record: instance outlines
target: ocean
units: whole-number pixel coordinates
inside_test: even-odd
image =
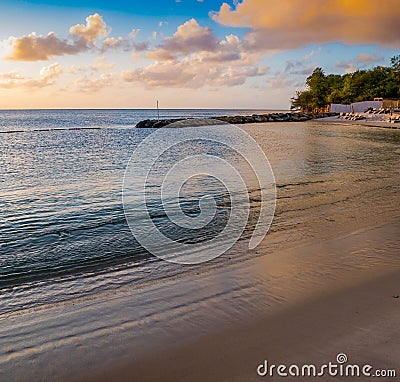
[[[0,116],[0,315],[37,309],[78,299],[89,299],[125,288],[137,289],[145,285],[200,272],[263,255],[256,251],[245,251],[245,244],[254,227],[250,221],[237,244],[224,255],[201,265],[188,266],[166,262],[148,252],[134,238],[129,228],[123,208],[122,193],[125,172],[131,155],[142,141],[154,132],[150,129],[134,129],[139,120],[158,117],[156,110],[3,110]],[[363,221],[353,221],[354,209],[371,208],[384,213],[392,196],[395,201],[400,182],[399,151],[400,135],[395,131],[329,124],[313,121],[297,123],[277,123],[246,125],[239,126],[259,144],[269,160],[276,179],[277,205],[273,223],[266,239],[270,250],[285,248],[290,243],[299,244],[319,237],[322,225],[326,236],[346,227],[344,223],[362,226]],[[217,203],[217,217],[207,229],[194,234],[190,229],[181,234],[181,240],[204,242],[220,233],[231,210],[223,187],[210,179],[190,186],[181,201],[190,216],[198,214],[198,199],[205,195],[213,195]],[[160,118],[200,117],[262,113],[268,111],[240,110],[160,110]],[[149,193],[147,202],[155,206],[157,225],[171,236],[176,235],[160,205],[157,194]],[[251,186],[248,190],[252,208],[259,214],[260,205],[258,189]],[[225,147],[217,145],[208,149],[222,157],[227,157],[242,168],[233,156],[228,155]],[[171,168],[173,157],[161,157],[161,167]],[[184,147],[187,155],[198,149],[193,146]]]

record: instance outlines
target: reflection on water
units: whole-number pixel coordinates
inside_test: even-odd
[[[131,129],[111,128],[100,130],[50,131],[2,134],[0,144],[0,212],[0,263],[1,311],[6,312],[64,300],[76,296],[83,296],[127,285],[140,285],[189,272],[200,272],[198,268],[188,268],[159,261],[141,248],[132,236],[126,222],[121,203],[121,191],[124,172],[132,151],[152,131]],[[399,132],[361,127],[337,126],[309,122],[284,124],[250,125],[241,126],[253,136],[266,153],[275,173],[278,190],[277,212],[271,230],[264,243],[265,251],[260,249],[250,254],[240,242],[226,256],[206,264],[201,270],[224,265],[229,257],[231,262],[239,262],[249,257],[310,241],[320,240],[341,230],[345,232],[397,213],[399,202],[400,165]],[[229,212],[229,202],[222,186],[211,179],[193,179],[183,190],[184,201],[183,207],[189,215],[198,213],[198,196],[203,195],[205,185],[208,192],[218,194],[218,205],[221,221],[214,222],[211,231],[202,232],[203,237],[191,238],[188,231],[186,240],[200,240],[217,232]],[[259,203],[259,190],[255,187],[250,190],[250,204],[256,209]],[[128,120],[130,116],[121,111],[119,119]],[[42,118],[30,122],[37,127],[41,124]],[[100,120],[105,112],[100,112],[93,117]],[[232,155],[231,160],[236,160],[233,154],[224,149],[225,155]],[[162,226],[165,222],[161,215],[157,223]],[[190,146],[185,149],[191,152],[197,148]],[[163,226],[166,231],[172,229],[167,225]],[[115,118],[112,112],[107,118]],[[221,150],[213,146],[210,150]]]

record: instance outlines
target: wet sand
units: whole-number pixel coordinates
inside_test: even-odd
[[[143,358],[133,359],[126,365],[92,377],[84,378],[82,381],[189,381],[258,381],[263,379],[256,374],[257,366],[268,360],[268,364],[302,365],[311,364],[318,366],[332,362],[337,364],[336,358],[338,354],[346,353],[349,364],[362,366],[368,364],[376,370],[395,370],[400,373],[399,321],[400,311],[400,300],[393,297],[400,291],[400,270],[343,290],[324,294],[313,300],[289,308],[267,317],[250,322],[229,330],[224,330],[191,342],[169,347],[165,350]],[[265,380],[311,380],[311,378],[281,377],[277,376],[275,371],[274,377],[266,376]],[[398,378],[367,378],[372,381],[398,381]],[[327,373],[324,377],[316,378],[323,381],[338,380]]]
[[[395,297],[400,294],[400,218],[391,222],[321,242],[275,253],[192,277],[182,278],[128,293],[121,293],[20,315],[10,315],[6,320],[7,328],[1,332],[0,380],[143,381],[253,381],[261,379],[256,374],[256,367],[265,360],[274,363],[314,363],[318,365],[335,360],[338,353],[346,353],[351,363],[369,364],[378,369],[400,369],[399,330],[400,299]]]

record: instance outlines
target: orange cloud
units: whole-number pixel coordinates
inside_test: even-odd
[[[68,54],[75,54],[86,51],[95,46],[96,39],[105,37],[109,32],[105,23],[100,15],[97,13],[86,18],[86,25],[80,24],[70,27],[70,34],[72,38],[72,42],[58,37],[54,32],[50,32],[47,36],[41,36],[34,33],[17,38],[11,37],[3,44],[9,52],[5,59],[19,61],[36,61],[47,60],[55,56],[60,56]]]
[[[394,46],[400,46],[400,35],[399,30],[400,8],[397,0],[387,0],[383,3],[375,0],[328,0],[324,1],[316,0],[287,0],[283,1],[267,0],[244,0],[233,9],[227,3],[223,4],[218,12],[213,14],[212,18],[219,23],[231,26],[252,28],[244,40],[248,49],[262,50],[267,49],[296,48],[309,43],[343,42],[350,44],[380,44]]]
[[[10,53],[5,59],[19,61],[36,61],[47,60],[53,56],[59,56],[67,54],[75,54],[88,49],[87,48],[86,44],[76,43],[72,44],[64,39],[59,39],[52,31],[46,36],[38,36],[34,33],[32,33],[27,36],[23,36],[18,38],[10,37],[6,44],[10,49]]]
[[[87,42],[94,44],[98,38],[106,37],[111,31],[98,13],[94,13],[96,14],[91,15],[86,18],[86,24],[78,24],[71,27],[69,31],[70,35],[78,39],[82,39]]]

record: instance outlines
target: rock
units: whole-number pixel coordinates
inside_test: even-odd
[[[145,128],[150,126],[148,125],[152,122],[151,121],[147,119],[147,120],[140,121],[136,126],[138,128]]]
[[[338,113],[321,113],[292,112],[288,113],[255,114],[249,116],[224,116],[202,119],[194,119],[194,126],[198,126],[207,125],[209,120],[216,120],[227,123],[234,124],[260,123],[265,122],[303,122],[311,119],[324,118],[330,116],[338,115]],[[179,119],[151,120],[148,119],[141,121],[135,126],[138,128],[161,128],[177,122],[182,122],[182,124],[177,124],[176,128],[180,125],[183,127],[191,125],[187,122],[192,118],[181,118]],[[357,118],[362,120],[363,117],[349,113],[347,113],[342,117],[345,119]]]

